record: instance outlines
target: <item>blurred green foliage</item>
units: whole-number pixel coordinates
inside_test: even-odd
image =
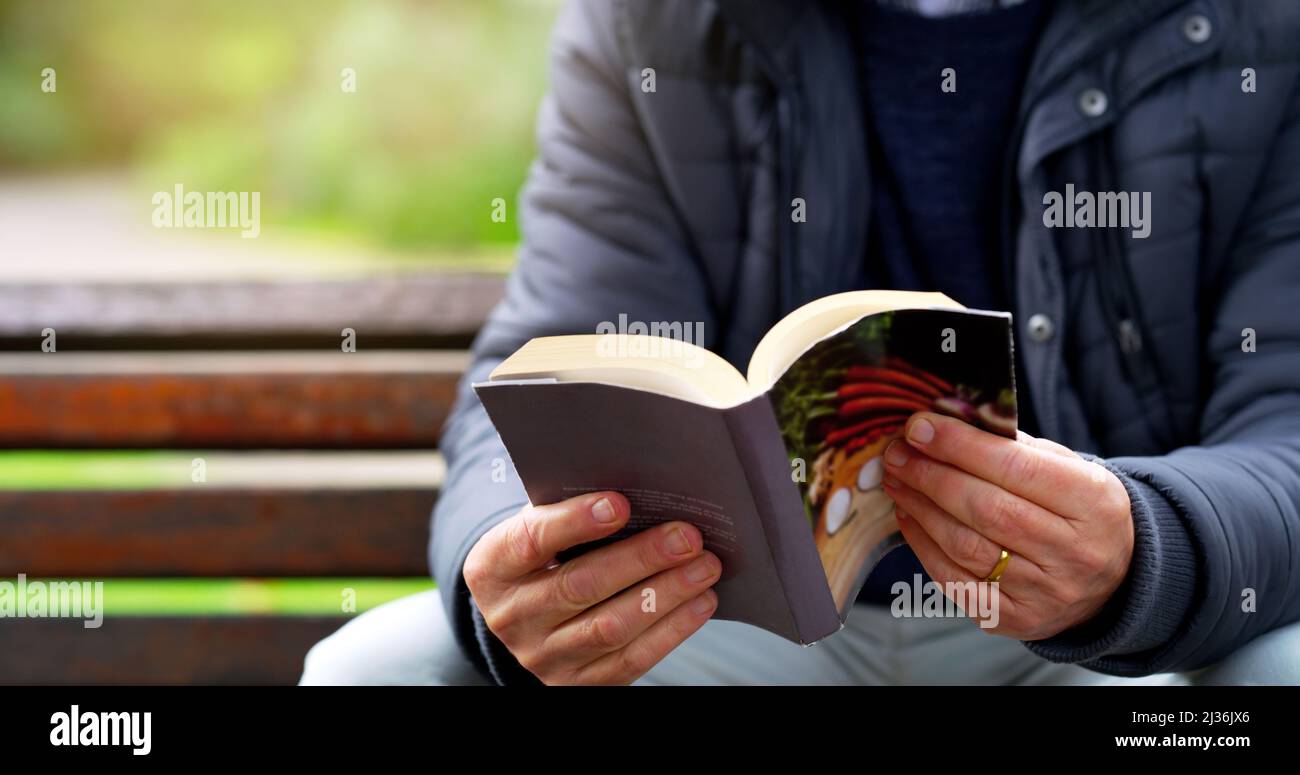
[[[134,450],[89,451],[49,450],[0,450],[0,489],[34,490],[91,489],[132,489],[150,487],[174,486],[185,483],[184,473],[194,455],[169,451]]]
[[[343,615],[343,592],[348,589],[357,614],[396,599],[437,588],[429,578],[372,578],[190,579],[104,579],[102,606],[106,616],[163,616],[265,614],[294,615]]]
[[[169,190],[177,183],[199,191],[262,191],[264,221],[325,234],[358,237],[388,249],[511,243],[518,239],[514,203],[534,149],[532,121],[545,86],[546,45],[558,0],[370,0],[185,0],[0,0],[0,170],[29,172],[125,169],[142,192]],[[512,214],[505,224],[491,222],[491,201],[503,197]],[[56,70],[57,92],[41,91],[42,70]],[[356,70],[356,93],[342,89],[344,67]]]

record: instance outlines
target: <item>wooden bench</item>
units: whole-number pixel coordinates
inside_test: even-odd
[[[428,477],[348,476],[352,456],[381,455],[393,450],[423,450],[429,460],[467,360],[464,349],[502,291],[499,276],[434,275],[325,282],[13,286],[0,290],[0,394],[0,449],[175,449],[238,463],[258,481],[223,476],[232,465],[207,465],[204,483],[183,480],[142,488],[0,490],[0,582],[24,573],[30,579],[427,577],[428,524],[439,481],[436,469]],[[75,619],[0,619],[0,683],[293,683],[308,647],[346,621],[348,615],[306,616],[267,614],[156,616],[114,616],[110,598],[103,627],[89,630]],[[261,470],[286,456],[297,456],[292,477]],[[46,327],[56,331],[58,352],[42,353],[39,345]],[[340,352],[342,328],[355,330],[358,352]],[[306,452],[275,453],[271,450],[335,451],[327,466]]]

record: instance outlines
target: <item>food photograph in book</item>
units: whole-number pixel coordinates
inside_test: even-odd
[[[884,451],[891,441],[901,437],[908,417],[923,410],[956,417],[994,434],[1016,438],[1017,412],[1009,314],[917,309],[872,314],[817,343],[796,360],[772,388],[771,399],[803,504],[837,607],[844,613],[874,565],[901,542],[894,515],[894,504],[881,488]]]

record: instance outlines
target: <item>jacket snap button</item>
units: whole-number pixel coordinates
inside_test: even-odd
[[[1048,341],[1054,335],[1054,325],[1050,317],[1044,314],[1039,313],[1031,316],[1028,321],[1027,328],[1029,336],[1033,341],[1041,343]]]
[[[1106,94],[1099,89],[1093,88],[1089,88],[1082,92],[1079,97],[1079,107],[1082,113],[1089,117],[1097,117],[1103,114],[1106,110],[1108,106],[1108,100]]]
[[[1136,323],[1131,319],[1125,319],[1120,322],[1118,331],[1121,350],[1125,355],[1132,355],[1141,351],[1142,347],[1140,332]]]
[[[1203,15],[1198,14],[1190,16],[1186,19],[1183,25],[1183,35],[1191,42],[1197,44],[1204,43],[1210,38],[1212,31],[1212,25],[1208,18]]]

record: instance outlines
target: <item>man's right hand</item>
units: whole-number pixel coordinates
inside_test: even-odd
[[[464,577],[489,629],[505,644],[522,665],[547,684],[621,684],[634,682],[704,624],[717,608],[717,595],[711,588],[720,577],[721,563],[713,553],[704,550],[701,533],[689,523],[671,521],[559,564],[555,555],[576,545],[607,537],[623,527],[631,514],[627,499],[615,492],[586,494],[549,506],[529,507],[494,527],[475,544],[464,565]],[[654,592],[643,597],[645,588]]]

